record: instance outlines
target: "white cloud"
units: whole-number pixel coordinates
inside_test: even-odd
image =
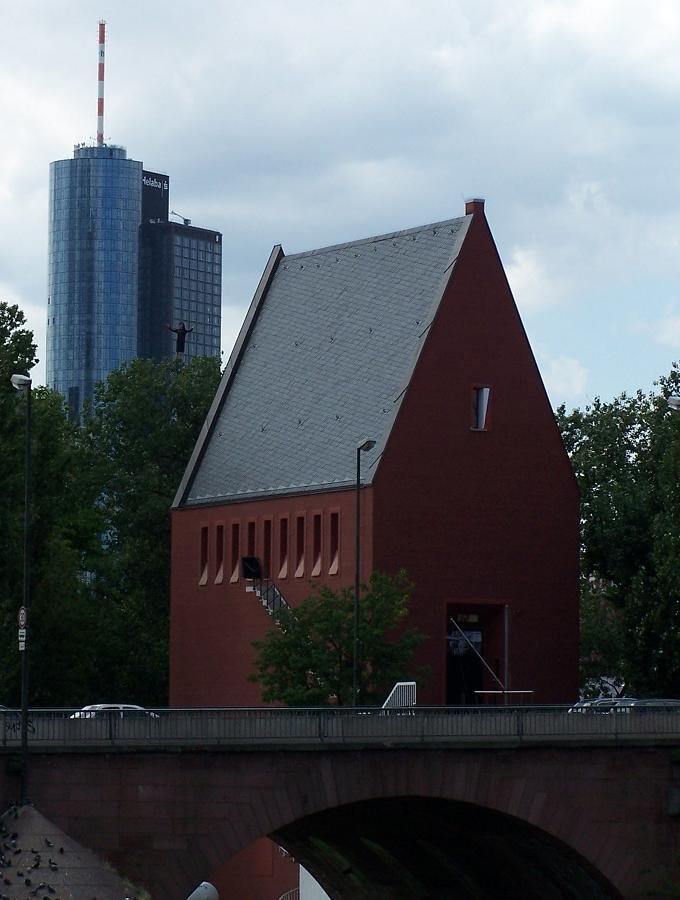
[[[224,234],[224,348],[227,353],[272,245],[280,242],[290,252],[461,215],[464,196],[486,196],[488,216],[518,304],[530,324],[534,341],[552,349],[558,380],[574,391],[587,368],[594,392],[606,395],[643,385],[669,366],[659,347],[669,347],[673,331],[664,302],[680,279],[680,120],[676,114],[680,77],[680,7],[675,0],[659,0],[646,8],[631,0],[486,0],[426,0],[418,6],[404,0],[345,0],[338,5],[309,0],[205,0],[189,18],[184,4],[157,0],[131,0],[72,1],[66,17],[61,6],[24,0],[19,4],[0,1],[0,115],[4,139],[0,147],[0,278],[24,304],[42,344],[45,320],[48,164],[70,155],[72,145],[95,131],[97,19],[108,20],[106,134],[152,169],[170,174],[172,207]],[[640,304],[648,321],[666,324],[641,347],[627,326],[635,318],[633,286],[645,286]],[[617,339],[620,363],[604,345],[612,320],[621,324]],[[620,295],[625,287],[629,309],[622,309]]]
[[[515,247],[511,252],[509,261],[506,265],[506,274],[516,302],[520,310],[525,313],[535,311],[554,304],[562,297],[562,289],[558,282],[548,276],[539,250],[535,247]]]
[[[563,402],[569,404],[578,404],[584,400],[588,379],[588,370],[577,358],[566,356],[559,356],[551,358],[543,357],[539,360],[539,365],[548,396],[555,407]]]
[[[655,341],[659,344],[673,348],[680,353],[680,313],[670,313],[652,327],[652,331]]]

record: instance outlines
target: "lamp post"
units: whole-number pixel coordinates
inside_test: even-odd
[[[25,630],[25,641],[20,641],[21,663],[21,770],[20,803],[24,806],[27,802],[28,716],[28,682],[29,678],[28,663],[28,613],[30,606],[30,552],[31,498],[30,492],[31,476],[31,392],[32,382],[29,376],[14,373],[11,378],[11,383],[16,390],[26,395],[25,432],[24,538],[23,557],[23,605],[19,615],[20,624]]]
[[[360,500],[361,484],[361,453],[369,451],[375,446],[375,439],[364,439],[357,445],[356,452],[356,513],[355,536],[356,543],[355,548],[355,581],[353,623],[353,650],[352,693],[352,705],[356,707],[358,698],[359,682],[358,634],[360,590],[360,568],[361,534]]]

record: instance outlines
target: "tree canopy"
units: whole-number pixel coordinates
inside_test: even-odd
[[[621,395],[608,403],[597,399],[581,410],[558,409],[558,420],[582,493],[582,608],[581,661],[583,682],[611,674],[626,683],[626,691],[641,695],[677,695],[680,685],[680,419],[667,408],[667,396],[680,391],[680,374],[676,365],[668,376],[660,379],[655,392]]]
[[[170,556],[170,505],[219,381],[219,359],[198,357],[186,365],[174,358],[160,363],[139,359],[115,372],[97,391],[91,412],[82,425],[69,422],[62,396],[42,387],[32,391],[32,524],[31,528],[30,701],[33,705],[78,705],[99,700],[125,700],[153,705],[166,703]],[[27,373],[35,361],[35,344],[19,310],[0,302],[0,449],[7,474],[0,497],[0,703],[18,703],[20,658],[17,648],[17,611],[22,599],[24,486],[25,398],[13,390],[9,379],[14,372]]]
[[[157,362],[141,358],[115,371],[97,390],[91,416],[86,423],[83,437],[98,488],[98,506],[104,520],[103,549],[91,580],[91,592],[100,599],[110,640],[100,660],[100,668],[108,673],[109,683],[118,684],[118,695],[149,705],[167,703],[170,572],[170,507],[221,376],[218,358],[196,357],[187,364],[175,358]]]
[[[284,607],[275,614],[275,623],[262,640],[253,643],[258,652],[252,680],[261,682],[263,700],[270,702],[278,701],[290,706],[351,705],[353,684],[354,589],[346,587],[335,591],[323,586],[314,588],[311,594],[294,609]],[[392,577],[375,571],[361,591],[358,634],[359,640],[358,705],[372,705],[383,701],[395,683],[408,677],[409,663],[414,651],[427,637],[414,629],[400,630],[407,615],[412,587],[404,571]],[[428,674],[422,669],[417,674],[421,680]]]

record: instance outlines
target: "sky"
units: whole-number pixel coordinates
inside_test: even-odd
[[[71,157],[74,143],[95,140],[98,20],[107,21],[105,136],[151,170],[170,174],[170,207],[199,225],[223,231],[222,347],[226,361],[273,244],[291,253],[462,216],[466,197],[485,197],[486,213],[552,404],[571,408],[651,386],[680,355],[680,3],[658,0],[647,6],[627,0],[418,0],[251,0],[55,2],[51,0],[0,0],[0,299],[19,304],[36,336],[40,361],[32,376],[44,384],[49,162]]]

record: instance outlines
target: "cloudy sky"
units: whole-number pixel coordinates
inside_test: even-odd
[[[649,7],[627,0],[418,0],[201,0],[71,1],[0,0],[0,298],[20,304],[40,343],[36,381],[44,380],[48,166],[51,160],[71,157],[74,142],[93,140],[96,130],[97,22],[107,20],[105,137],[150,169],[170,174],[171,207],[198,224],[224,232],[223,349],[227,356],[273,243],[281,243],[288,253],[462,215],[464,198],[480,195],[552,401],[573,406],[651,385],[680,355],[680,3],[657,0]]]

